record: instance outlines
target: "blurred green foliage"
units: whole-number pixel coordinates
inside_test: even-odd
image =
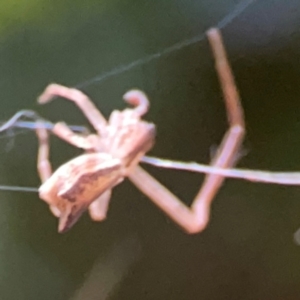
[[[99,13],[101,10],[106,8],[114,2],[110,1],[104,1],[88,0],[84,1],[76,0],[71,1],[67,0],[62,1],[56,0],[9,0],[5,1],[1,1],[0,8],[0,34],[6,34],[15,30],[21,29],[24,27],[32,26],[34,27],[41,26],[45,29],[51,30],[55,30],[59,29],[64,30],[64,17],[74,14],[74,17],[88,17],[94,12]]]

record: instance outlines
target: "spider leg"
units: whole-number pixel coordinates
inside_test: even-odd
[[[129,91],[123,95],[123,99],[128,103],[137,107],[133,108],[140,118],[142,116],[148,111],[149,107],[149,101],[146,95],[142,91],[138,90],[131,90]]]
[[[62,97],[74,102],[82,111],[89,121],[94,127],[98,134],[103,135],[105,127],[107,123],[106,119],[104,117],[90,99],[83,93],[81,91],[74,88],[70,88],[57,84],[50,84],[40,96],[39,95],[38,101],[41,105],[50,101],[56,96]]]
[[[89,208],[89,213],[91,217],[94,221],[103,221],[106,217],[108,209],[112,191],[111,189],[106,191],[99,197],[90,204],[88,210]]]
[[[39,143],[38,153],[37,166],[38,172],[41,179],[42,183],[46,181],[47,179],[51,177],[52,173],[52,168],[49,159],[49,136],[46,128],[44,128],[41,126],[37,126],[36,131]]]
[[[129,175],[130,180],[159,207],[177,223],[189,233],[196,233],[205,229],[209,220],[210,209],[210,205],[215,195],[226,177],[216,174],[210,174],[206,175],[203,186],[199,191],[190,208],[183,203],[166,188],[148,173],[138,166]],[[212,166],[223,168],[231,168],[235,162],[235,158],[243,139],[244,133],[244,125],[243,112],[238,93],[235,85],[233,76],[228,62],[220,33],[217,29],[210,29],[207,34],[215,57],[216,67],[224,96],[229,124],[229,129],[226,133],[218,150],[215,157],[212,161]]]
[[[63,140],[76,147],[79,148],[87,150],[95,149],[97,146],[98,137],[95,135],[91,134],[87,136],[83,136],[79,134],[74,133],[66,124],[62,122],[57,122],[54,126],[51,132]]]
[[[41,122],[41,126],[37,126],[36,131],[39,143],[37,166],[38,172],[42,182],[43,183],[52,176],[52,169],[51,164],[49,160],[49,136],[47,130],[47,129],[42,126],[43,122],[42,124]],[[50,205],[50,209],[55,216],[58,217],[60,216],[60,211],[54,206]]]

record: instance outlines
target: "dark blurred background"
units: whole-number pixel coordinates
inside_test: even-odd
[[[100,224],[92,222],[86,214],[69,233],[57,234],[57,221],[36,194],[1,192],[0,211],[0,299],[57,299],[259,299],[300,299],[300,249],[293,236],[300,227],[300,188],[258,184],[228,179],[213,202],[211,221],[203,233],[192,236],[187,235],[171,221],[128,181],[115,188],[107,220]],[[87,125],[87,121],[75,106],[65,101],[56,101],[44,107],[37,107],[35,99],[48,83],[55,82],[73,86],[119,66],[161,51],[180,41],[199,35],[231,13],[239,1],[209,0],[121,1],[29,0],[25,1],[7,0],[0,3],[0,120],[6,120],[17,111],[24,108],[37,110],[42,116],[53,121],[63,120],[69,123]],[[300,2],[296,0],[264,0],[257,1],[221,30],[245,109],[247,133],[244,145],[247,155],[241,159],[239,166],[244,168],[295,171],[300,169]],[[106,116],[114,109],[124,109],[122,95],[129,89],[136,87],[145,91],[151,99],[151,108],[147,118],[157,124],[158,131],[157,142],[150,155],[180,160],[209,163],[211,151],[220,141],[227,127],[224,105],[207,39],[198,42],[103,81],[85,86],[84,91],[91,97]],[[36,170],[37,141],[33,131],[24,135],[2,138],[0,148],[0,184],[38,187],[40,183]],[[203,175],[146,167],[186,203],[191,202],[203,180]],[[51,141],[51,159],[54,168],[81,152],[53,137]],[[82,290],[88,280],[86,295]]]

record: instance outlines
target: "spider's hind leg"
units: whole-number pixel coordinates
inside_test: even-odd
[[[211,165],[216,167],[225,168],[230,168],[234,166],[239,151],[242,143],[245,131],[243,108],[241,104],[240,99],[231,69],[230,65],[228,61],[224,45],[222,39],[220,31],[216,28],[212,28],[207,33],[207,34],[215,60],[215,66],[222,90],[229,124],[229,128],[223,138],[222,142],[217,151],[215,156],[212,160]],[[203,215],[203,212],[207,211],[207,220],[211,202],[226,177],[216,174],[208,174],[205,179],[203,186],[198,193],[191,207],[195,214]]]
[[[130,180],[159,207],[177,223],[185,229],[189,233],[196,233],[205,229],[208,223],[210,214],[210,206],[213,199],[225,178],[223,175],[215,174],[208,174],[205,179],[203,184],[190,207],[187,206],[154,178],[140,167],[138,165],[129,176]],[[216,167],[223,168],[230,168],[234,165],[236,156],[240,148],[244,134],[244,126],[243,111],[230,67],[220,33],[217,29],[212,29],[208,31],[208,36],[214,55],[216,63],[216,68],[221,84],[225,102],[229,124],[229,128],[225,135],[219,148],[211,164]]]

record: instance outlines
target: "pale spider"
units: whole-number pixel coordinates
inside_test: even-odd
[[[39,197],[48,203],[54,215],[59,218],[59,232],[63,232],[71,228],[84,211],[88,209],[92,219],[98,221],[105,219],[111,195],[112,188],[121,182],[127,177],[146,195],[159,207],[188,233],[196,233],[202,231],[207,225],[209,219],[210,203],[226,177],[216,174],[207,174],[203,185],[190,207],[187,206],[138,165],[141,158],[154,145],[155,131],[155,125],[140,119],[147,112],[149,104],[147,97],[141,91],[135,90],[130,91],[124,95],[124,100],[135,107],[121,111],[114,111],[107,122],[88,97],[78,90],[51,83],[39,98],[39,104],[48,102],[55,96],[60,96],[72,101],[79,107],[96,130],[96,134],[85,136],[74,133],[63,123],[56,123],[52,132],[60,138],[77,147],[86,150],[86,153],[75,158],[62,165],[52,174],[51,167],[48,157],[49,150],[47,129],[37,127],[37,134],[39,139],[38,170],[43,183],[39,189]],[[244,135],[244,127],[243,112],[231,70],[228,62],[220,33],[217,29],[210,29],[207,34],[214,56],[217,70],[224,96],[230,129],[226,133],[211,165],[221,168],[232,168]]]

